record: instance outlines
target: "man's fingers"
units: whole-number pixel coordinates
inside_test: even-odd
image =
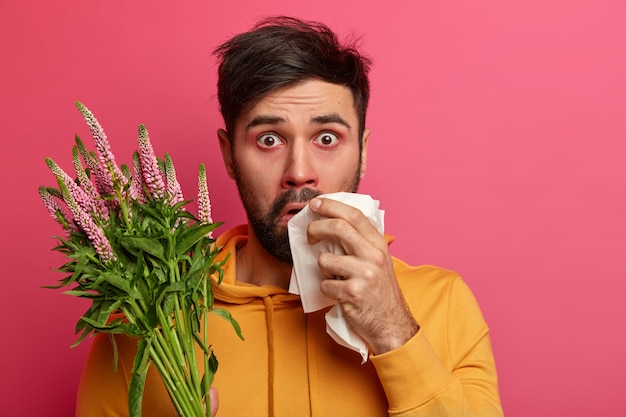
[[[341,256],[330,253],[322,253],[318,259],[318,263],[326,279],[322,281],[320,289],[325,296],[342,302],[348,302],[352,303],[357,302],[360,293],[369,283],[361,278],[371,278],[371,274],[367,272],[367,266],[354,256]]]
[[[219,402],[218,393],[216,389],[217,388],[211,387],[209,393],[211,417],[215,417],[219,406]]]
[[[335,200],[324,198],[313,198],[309,204],[312,211],[324,218],[331,219],[342,219],[355,229],[362,236],[371,241],[379,240],[381,235],[376,228],[364,214],[359,209]]]
[[[307,237],[309,245],[314,245],[320,241],[324,241],[342,248],[345,253],[352,254],[356,254],[359,248],[363,246],[364,242],[364,237],[351,225],[342,219],[332,218],[326,218],[314,221],[309,224],[307,228]]]

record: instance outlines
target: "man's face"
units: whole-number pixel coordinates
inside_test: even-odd
[[[236,180],[240,195],[253,233],[265,249],[273,256],[283,262],[292,262],[286,223],[316,195],[341,191],[355,192],[365,171],[367,149],[368,129],[364,132],[361,152],[359,152],[359,126],[351,92],[347,87],[313,79],[277,90],[266,96],[237,120],[231,146],[226,132],[221,131],[219,135],[221,148],[229,175]]]

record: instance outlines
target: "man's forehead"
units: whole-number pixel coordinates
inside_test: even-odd
[[[238,125],[248,128],[264,124],[278,124],[290,122],[293,117],[303,118],[310,123],[341,123],[349,127],[354,123],[349,120],[357,120],[357,114],[354,104],[353,94],[348,87],[319,80],[308,80],[299,83],[274,90],[257,101],[241,114],[237,121]]]

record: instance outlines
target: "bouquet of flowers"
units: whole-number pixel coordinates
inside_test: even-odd
[[[144,385],[148,368],[152,363],[158,370],[180,416],[210,416],[209,391],[218,363],[208,339],[207,313],[212,312],[231,322],[239,337],[243,339],[239,327],[228,311],[213,307],[212,275],[221,283],[225,259],[217,261],[218,248],[211,233],[219,224],[212,221],[204,164],[200,165],[198,179],[198,212],[195,216],[183,208],[190,201],[185,201],[170,156],[166,153],[163,160],[156,158],[145,127],[139,126],[138,150],[133,153],[133,173],[124,165],[118,166],[104,132],[94,115],[78,101],[77,106],[86,121],[95,140],[96,152],[88,151],[78,136],[73,151],[73,162],[76,178],[72,178],[49,157],[45,160],[57,180],[59,188],[40,187],[39,192],[46,208],[65,231],[64,237],[57,236],[58,244],[54,249],[64,254],[68,261],[58,269],[68,275],[52,288],[70,287],[66,294],[91,300],[90,307],[77,322],[76,333],[80,335],[74,347],[89,335],[99,332],[127,335],[138,339],[138,347],[134,362],[128,396],[130,416],[140,416]],[[116,358],[115,338],[111,337]]]

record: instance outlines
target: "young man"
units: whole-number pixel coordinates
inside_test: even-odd
[[[230,416],[502,416],[496,374],[487,325],[471,292],[456,273],[433,267],[411,267],[389,255],[387,240],[358,209],[317,195],[341,191],[355,192],[365,171],[369,133],[364,124],[369,95],[368,62],[354,48],[341,45],[331,31],[323,25],[284,17],[263,21],[251,31],[235,37],[216,50],[220,60],[218,94],[226,128],[217,133],[227,172],[236,181],[249,223],[226,232],[217,241],[230,256],[222,284],[214,287],[217,306],[227,308],[239,323],[247,340],[240,341],[226,322],[217,318],[211,322],[211,341],[221,364],[214,383],[220,398],[218,415]],[[286,222],[307,205],[323,219],[311,222],[307,230],[308,243],[329,242],[342,247],[346,255],[322,253],[317,262],[326,279],[320,291],[340,304],[347,322],[369,345],[371,357],[362,365],[359,355],[335,343],[326,333],[324,311],[304,314],[299,296],[288,293],[292,262]],[[118,337],[121,371],[112,372],[112,349],[106,337],[96,337],[79,390],[78,415],[125,415],[127,385],[136,343],[128,338]],[[176,415],[157,373],[150,373],[146,387],[143,414],[151,416]]]

